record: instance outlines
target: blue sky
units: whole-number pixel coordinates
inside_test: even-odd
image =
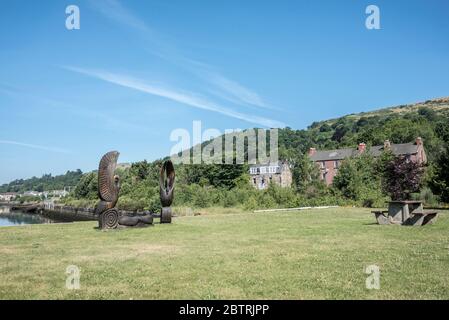
[[[353,113],[449,95],[449,1],[418,1],[233,1],[102,0],[80,1],[3,1],[0,5],[0,183],[45,173],[60,174],[67,170],[80,168],[84,171],[95,169],[102,154],[113,149],[121,151],[120,162],[157,159],[168,154],[175,143],[169,139],[172,130],[182,127],[192,132],[192,121],[201,119],[203,128],[229,129],[255,127],[290,127],[300,129],[315,121]],[[365,7],[375,3],[380,9],[381,30],[365,29]],[[72,4],[80,8],[80,30],[67,30],[65,7]]]

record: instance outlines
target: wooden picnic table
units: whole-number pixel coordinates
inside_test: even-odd
[[[406,200],[404,201],[390,201],[388,207],[388,211],[373,211],[376,217],[377,222],[382,225],[389,224],[417,225],[424,225],[430,223],[434,223],[439,212],[433,211],[424,211],[422,201],[414,201]]]
[[[388,207],[388,215],[390,216],[393,223],[398,223],[402,224],[409,219],[411,214],[417,213],[421,213],[424,211],[423,206],[423,201],[417,201],[405,200],[403,201],[390,201]]]

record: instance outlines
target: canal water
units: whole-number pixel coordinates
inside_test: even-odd
[[[46,224],[50,223],[67,222],[65,221],[52,219],[36,214],[25,213],[20,211],[11,211],[8,206],[0,206],[0,227],[7,226],[27,225],[32,224]]]

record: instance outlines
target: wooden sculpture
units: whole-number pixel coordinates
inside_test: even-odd
[[[163,164],[160,171],[160,199],[162,207],[161,210],[161,214],[160,223],[171,223],[172,212],[170,207],[173,201],[174,195],[174,190],[175,172],[173,164],[171,160],[166,160]]]
[[[111,151],[103,156],[100,162],[98,172],[98,195],[100,200],[95,209],[95,212],[98,216],[100,229],[112,229],[117,228],[120,216],[119,212],[115,207],[118,200],[120,188],[120,180],[119,176],[115,174],[119,152],[115,151]]]

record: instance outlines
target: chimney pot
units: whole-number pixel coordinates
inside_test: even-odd
[[[316,152],[316,148],[311,147],[309,150],[308,154],[310,155],[308,156],[311,156],[315,154]]]
[[[416,145],[422,145],[423,143],[422,138],[421,137],[417,137],[416,140]]]
[[[358,148],[359,153],[360,153],[364,152],[366,148],[366,144],[364,143],[359,143]]]

